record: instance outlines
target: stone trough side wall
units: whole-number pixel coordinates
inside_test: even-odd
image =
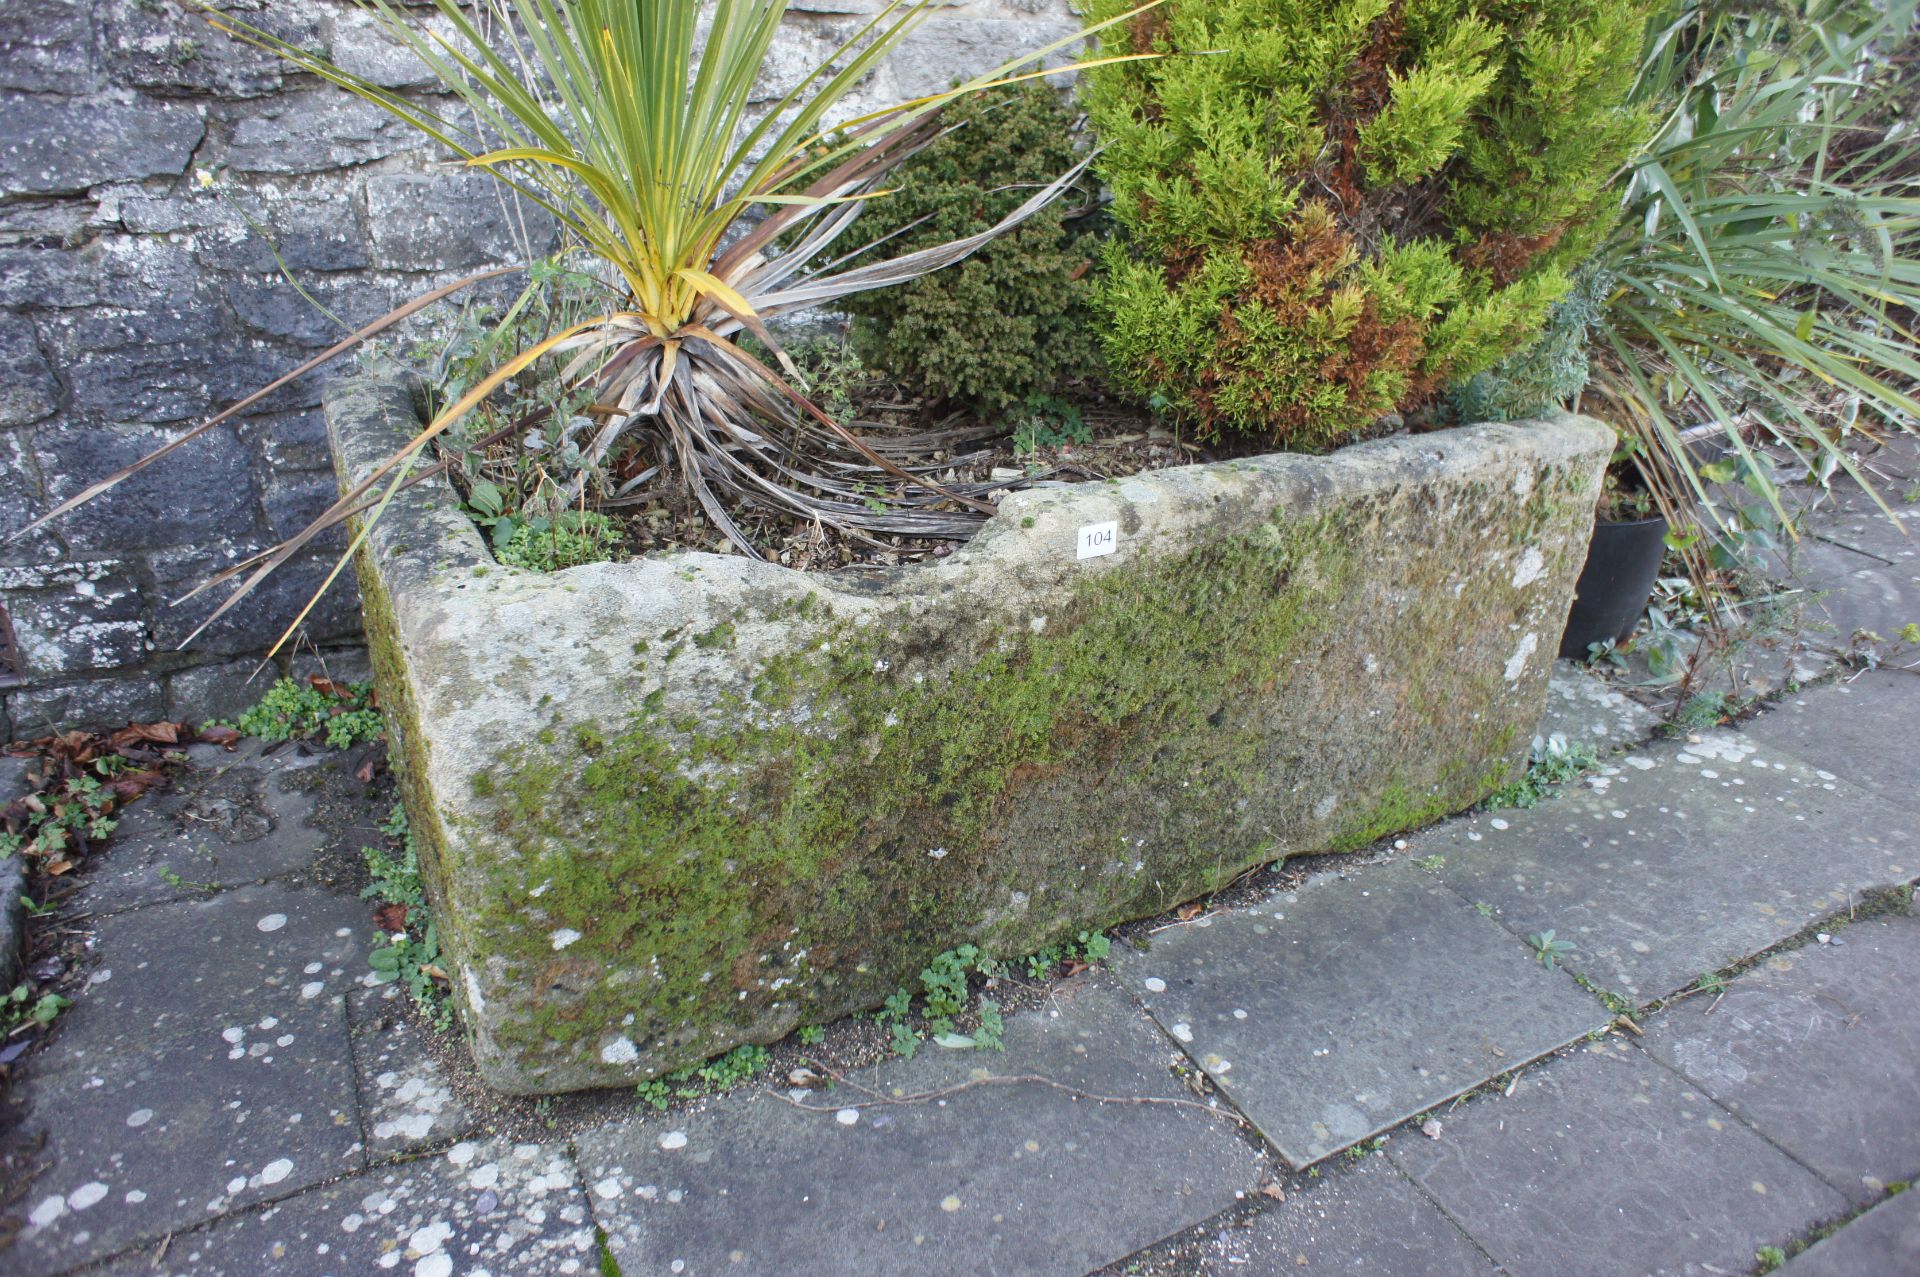
[[[349,324],[363,323],[402,300],[484,266],[517,260],[546,233],[500,202],[486,178],[434,167],[434,156],[373,108],[232,42],[172,0],[7,0],[0,15],[0,534],[300,364],[344,333],[314,302]],[[182,654],[175,649],[208,608],[167,603],[212,572],[301,527],[332,499],[316,379],[278,394],[251,417],[222,428],[39,537],[0,546],[0,603],[12,615],[26,680],[0,689],[0,741],[61,726],[234,712],[261,692],[243,680],[323,577],[340,542],[291,567]],[[1077,29],[1065,0],[982,0],[941,13],[860,91],[863,106],[913,95]],[[375,82],[426,97],[424,73],[343,0],[234,0],[235,14],[307,44]],[[759,88],[770,101],[878,7],[875,0],[794,0],[788,27]],[[358,603],[348,582],[313,615],[306,633],[348,677],[360,671]],[[280,272],[282,263],[314,301],[305,300]]]
[[[1568,420],[1476,427],[1356,446],[1323,458],[1275,456],[1010,495],[979,537],[949,558],[880,574],[806,574],[737,557],[687,552],[543,575],[500,568],[444,490],[415,492],[377,526],[359,563],[383,697],[398,730],[409,806],[480,1069],[503,1090],[537,1091],[626,1082],[878,1003],[936,953],[968,941],[1010,959],[1085,929],[1152,914],[1224,884],[1249,866],[1295,853],[1349,849],[1475,803],[1522,766],[1584,549],[1610,437],[1597,423]],[[343,476],[362,474],[409,426],[409,401],[392,383],[345,383],[331,393],[330,424]],[[1080,535],[1107,524],[1114,552],[1080,558]]]

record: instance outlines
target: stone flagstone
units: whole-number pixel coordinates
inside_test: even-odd
[[[576,1139],[576,1154],[595,1214],[624,1273],[635,1274],[777,1273],[786,1276],[904,1273],[1079,1277],[1228,1207],[1260,1178],[1260,1156],[1226,1119],[1211,1112],[1169,1072],[1179,1053],[1102,977],[1089,976],[1060,987],[1042,1007],[1008,1019],[1005,1054],[923,1045],[915,1058],[863,1071],[855,1080],[890,1097],[952,1088],[989,1075],[1042,1077],[1087,1095],[1035,1083],[980,1086],[926,1102],[858,1108],[871,1097],[852,1086],[789,1097],[769,1092],[730,1096],[699,1110],[646,1121],[613,1123]],[[1193,1106],[1097,1102],[1088,1095],[1186,1100]]]
[[[203,902],[156,905],[99,920],[98,947],[104,958],[49,1048],[36,1059],[23,1091],[20,1132],[47,1135],[37,1174],[19,1208],[27,1223],[6,1258],[9,1275],[40,1277],[359,1168],[364,1162],[342,993],[365,963],[364,903],[323,892],[248,887]]]
[[[1564,963],[1602,987],[1642,1004],[1690,985],[1697,977],[1787,938],[1810,923],[1844,909],[1863,891],[1905,882],[1920,874],[1920,840],[1913,814],[1736,732],[1715,730],[1693,742],[1648,747],[1531,808],[1479,813],[1424,832],[1412,840],[1412,855],[1444,857],[1441,877],[1466,899],[1491,905],[1505,925],[1520,936],[1552,930],[1575,948]]]
[[[1602,756],[1650,737],[1660,720],[1653,711],[1633,700],[1601,678],[1573,661],[1555,661],[1550,677],[1545,708],[1533,741],[1537,751],[1556,739],[1571,745],[1586,744]]]
[[[1332,1173],[1303,1191],[1289,1194],[1284,1202],[1268,1204],[1245,1228],[1222,1229],[1215,1246],[1203,1253],[1200,1270],[1204,1277],[1241,1277],[1248,1274],[1353,1273],[1374,1277],[1467,1277],[1498,1272],[1490,1260],[1417,1188],[1383,1157],[1375,1156],[1348,1171]]]
[[[1805,624],[1831,630],[1819,639],[1843,650],[1849,645],[1855,632],[1862,629],[1892,640],[1906,624],[1920,622],[1920,558],[1891,559],[1877,555],[1860,553],[1825,541],[1808,540],[1794,557],[1804,587],[1822,594],[1806,608]],[[1889,526],[1887,535],[1899,536]]]
[[[1895,1277],[1900,1274],[1920,1273],[1920,1192],[1909,1190],[1888,1199],[1841,1228],[1837,1233],[1815,1244],[1779,1271],[1779,1277]]]
[[[1752,1269],[1756,1246],[1844,1213],[1845,1199],[1675,1075],[1624,1043],[1610,1039],[1523,1075],[1512,1098],[1487,1097],[1447,1118],[1441,1140],[1395,1139],[1386,1154],[1513,1277],[1617,1277],[1621,1274],[1745,1274]]]
[[[1261,908],[1174,927],[1157,935],[1148,953],[1123,963],[1121,978],[1295,1168],[1304,1167],[1608,1023],[1611,1014],[1565,975],[1547,971],[1500,925],[1482,917],[1430,873],[1404,862],[1270,896]]]
[[[210,889],[234,887],[298,870],[308,865],[327,843],[328,833],[313,823],[316,805],[309,771],[329,760],[290,751],[262,760],[256,741],[246,747],[225,758],[209,757],[204,747],[195,750],[208,764],[179,774],[167,785],[125,808],[105,856],[89,869],[78,903],[90,912],[105,913],[162,901],[204,899]]]
[[[1816,943],[1776,956],[1733,983],[1717,1004],[1709,995],[1691,998],[1657,1018],[1643,1044],[1650,1054],[1679,1072],[1859,1204],[1875,1200],[1890,1182],[1907,1180],[1920,1170],[1920,1004],[1912,986],[1920,965],[1920,918],[1902,915],[1870,919],[1835,931],[1836,946]]]
[[[1785,699],[1742,728],[1744,737],[1766,749],[1788,750],[1798,758],[1870,790],[1897,805],[1920,811],[1920,773],[1915,770],[1914,747],[1920,744],[1920,679],[1908,672],[1882,670],[1865,673],[1849,681],[1807,689]]]
[[[369,1277],[391,1272],[397,1277],[594,1277],[600,1272],[592,1223],[583,1194],[562,1148],[501,1142],[463,1143],[433,1158],[373,1170],[259,1210],[232,1216],[198,1232],[172,1238],[162,1256],[157,1245],[125,1257],[102,1272],[102,1277]]]
[[[368,1149],[377,1157],[399,1155],[444,1142],[471,1131],[472,1115],[454,1092],[407,1007],[411,997],[398,982],[357,990],[348,995],[359,1095],[364,1109]]]

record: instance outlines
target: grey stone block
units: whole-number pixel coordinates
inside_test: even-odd
[[[371,176],[366,183],[366,203],[373,261],[380,267],[404,270],[452,270],[523,261],[546,254],[554,240],[553,224],[544,211],[516,200],[513,192],[485,174],[471,171],[451,174],[404,174]]]
[[[192,651],[225,655],[264,653],[309,604],[334,567],[338,551],[313,557],[296,557],[267,576],[250,594],[192,638]],[[151,557],[156,580],[168,599],[179,598],[252,550],[244,546],[217,543],[206,546],[179,547],[158,552]],[[319,599],[301,626],[309,640],[317,643],[348,639],[359,633],[357,590],[351,573],[343,572]],[[155,613],[152,622],[154,643],[162,649],[179,648],[228,596],[230,582]]]
[[[87,503],[62,516],[52,527],[77,553],[98,555],[151,550],[170,545],[199,545],[252,532],[258,524],[258,508],[246,454],[229,427],[220,427],[203,435]],[[60,426],[38,430],[34,442],[38,463],[49,484],[49,498],[63,501],[168,442],[176,433],[151,428]]]
[[[127,0],[108,0],[99,6],[99,54],[116,82],[167,94],[239,98],[257,97],[277,91],[282,84],[281,59],[212,27],[199,11]],[[290,20],[277,8],[261,8],[236,15],[295,44],[309,43],[318,24],[311,18]]]
[[[236,317],[251,333],[313,349],[328,347],[391,310],[397,300],[393,286],[385,281],[354,273],[296,276],[299,286],[279,273],[234,279],[227,287],[226,298]],[[261,385],[272,378],[262,377]]]
[[[177,304],[136,311],[96,311],[60,314],[43,330],[70,389],[75,416],[113,423],[167,423],[202,418],[232,381],[237,366],[223,359],[217,343],[222,331],[218,305],[209,299],[180,297]]]
[[[166,714],[169,719],[197,725],[216,720],[232,720],[256,703],[271,683],[276,671],[270,664],[262,671],[260,659],[247,658],[233,661],[216,661],[174,671],[167,676]]]
[[[1446,1119],[1441,1139],[1401,1138],[1388,1145],[1386,1154],[1512,1277],[1615,1277],[1619,1273],[1682,1274],[1749,1271],[1758,1242],[1802,1229],[1844,1212],[1844,1199],[1707,1098],[1626,1044],[1610,1039],[1523,1075],[1512,1098],[1487,1098]]]
[[[1076,35],[1083,27],[1079,19],[1071,15],[1039,18],[993,19],[941,15],[930,19],[905,38],[887,62],[901,94],[911,98],[949,88],[955,80],[966,80],[990,71],[1014,57]],[[1080,49],[1076,42],[1041,65],[1060,66],[1072,62]],[[1060,76],[1055,81],[1066,84],[1068,77]]]
[[[853,1077],[866,1091],[802,1092],[797,1106],[781,1093],[738,1093],[700,1109],[657,1119],[613,1123],[576,1138],[576,1153],[597,1219],[623,1272],[757,1272],[791,1276],[921,1272],[1078,1277],[1229,1206],[1259,1178],[1259,1159],[1221,1115],[1210,1114],[1168,1073],[1171,1046],[1105,981],[1087,977],[1062,987],[1045,1006],[1009,1019],[1005,1055],[924,1047],[912,1061],[893,1061]],[[1028,1083],[977,1086],[936,1101],[888,1105],[885,1097],[921,1095],[983,1077],[1041,1076],[1072,1090]],[[1133,1102],[1142,1099],[1191,1101],[1193,1108]]]
[[[361,165],[422,145],[419,135],[387,112],[330,88],[281,94],[264,111],[239,118],[225,147],[225,161],[239,173],[302,174]]]
[[[25,567],[0,567],[0,596],[6,603],[27,677],[46,681],[91,671],[138,664],[146,654],[144,598],[128,563],[113,558]]]
[[[114,730],[128,723],[159,720],[164,714],[164,694],[158,678],[141,671],[117,677],[87,679],[47,686],[31,686],[8,692],[4,706],[15,736],[29,739],[69,729]]]
[[[1411,840],[1413,856],[1442,855],[1441,877],[1467,899],[1488,904],[1517,936],[1549,931],[1575,947],[1566,964],[1606,989],[1642,1004],[1693,984],[1696,978],[1779,942],[1813,921],[1845,909],[1858,892],[1903,882],[1920,871],[1920,835],[1911,815],[1839,780],[1830,780],[1781,751],[1766,749],[1732,731],[1714,730],[1692,743],[1669,743],[1643,749],[1533,808],[1482,813],[1438,827]]]
[[[1146,954],[1124,962],[1121,975],[1157,1020],[1296,1169],[1303,1168],[1605,1025],[1612,1015],[1563,973],[1547,972],[1526,948],[1423,870],[1404,863],[1269,896],[1259,907],[1162,931]]]
[[[23,317],[9,314],[0,317],[0,428],[16,426],[40,420],[52,414],[59,404],[59,387],[40,349],[33,325]]]
[[[21,97],[10,103],[7,136],[0,140],[0,186],[11,192],[31,194],[76,193],[105,182],[182,174],[205,131],[203,120],[191,107],[149,98],[66,99]]]
[[[95,87],[96,78],[90,5],[84,0],[10,0],[0,12],[0,89],[36,92],[81,93]]]
[[[1920,1164],[1920,1004],[1913,995],[1913,975],[1920,967],[1920,918],[1904,915],[1871,919],[1835,931],[1838,946],[1815,943],[1774,957],[1736,980],[1722,998],[1693,997],[1662,1015],[1649,1026],[1645,1048],[1859,1204],[1875,1200],[1890,1182],[1909,1180]]]

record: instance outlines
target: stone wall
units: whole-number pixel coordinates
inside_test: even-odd
[[[48,508],[282,374],[400,301],[487,264],[517,260],[544,235],[478,176],[435,166],[436,154],[374,108],[234,42],[173,0],[8,0],[0,13],[0,535],[14,531]],[[316,377],[288,389],[34,537],[0,544],[0,592],[25,670],[0,701],[0,741],[61,726],[232,714],[262,691],[246,678],[330,568],[337,540],[289,566],[184,651],[178,645],[212,608],[206,597],[174,607],[184,589],[302,526],[333,498]],[[987,0],[945,7],[860,89],[860,107],[923,93],[1075,30],[1066,0]],[[426,98],[425,73],[346,0],[234,0],[232,11],[381,84]],[[880,0],[792,0],[788,29],[759,86],[770,101],[881,6]],[[309,617],[296,668],[324,658],[338,677],[361,674],[358,602],[347,579]]]

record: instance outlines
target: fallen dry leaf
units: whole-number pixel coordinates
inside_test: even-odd
[[[1284,1191],[1278,1183],[1268,1183],[1261,1186],[1258,1191],[1263,1195],[1277,1202],[1282,1202],[1286,1199]]]
[[[1420,1132],[1430,1139],[1437,1140],[1441,1138],[1442,1132],[1442,1126],[1439,1120],[1431,1118],[1421,1124]]]
[[[1204,905],[1200,902],[1192,902],[1180,907],[1176,912],[1177,918],[1183,922],[1190,921],[1199,916],[1204,910]]]
[[[376,924],[382,931],[390,935],[404,930],[409,908],[404,904],[388,902],[379,906],[373,911]]]
[[[203,728],[198,737],[199,741],[232,749],[243,738],[241,733],[234,728],[216,725],[210,725]]]

